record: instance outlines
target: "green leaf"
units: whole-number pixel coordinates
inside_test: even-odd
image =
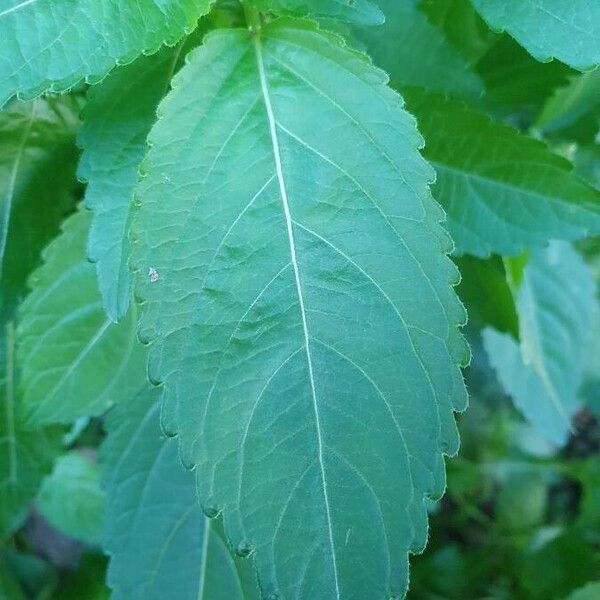
[[[385,19],[383,14],[376,4],[368,0],[254,0],[253,3],[256,8],[263,11],[272,11],[277,14],[289,14],[299,16],[309,16],[333,18],[342,21],[367,25],[381,25]]]
[[[92,88],[90,98],[83,115],[84,122],[78,140],[84,150],[78,173],[81,178],[87,181],[86,204],[94,213],[88,241],[88,256],[96,265],[97,275],[105,309],[110,319],[116,322],[126,314],[132,292],[131,277],[128,269],[129,247],[127,232],[134,187],[138,178],[138,168],[144,153],[146,137],[156,118],[156,108],[169,87],[171,78],[188,48],[181,44],[174,48],[167,48],[155,55],[141,58],[129,66],[118,68],[102,83]]]
[[[36,494],[43,477],[50,469],[54,458],[58,450],[58,437],[56,431],[27,431],[17,412],[17,396],[14,338],[14,322],[10,319],[0,328],[0,495],[0,540],[22,525],[27,513],[30,501]]]
[[[10,566],[6,564],[5,556],[0,555],[0,600],[25,600],[26,597],[17,579],[16,579],[11,571]]]
[[[600,63],[600,4],[595,0],[535,0],[470,0],[490,26],[494,29],[508,32],[538,60],[544,62],[555,58],[579,70],[591,69]]]
[[[498,37],[498,34],[491,32],[485,23],[474,9],[469,0],[422,0],[420,7],[427,16],[430,22],[442,30],[449,41],[472,63],[476,61],[483,56]]]
[[[459,253],[469,253],[481,257],[494,253],[505,255],[518,254],[523,247],[541,246],[553,238],[573,240],[600,233],[600,193],[572,173],[572,165],[564,159],[551,153],[545,145],[454,101],[413,89],[403,91],[408,107],[418,117],[419,127],[427,142],[423,153],[435,168],[438,176],[432,193],[447,211],[449,229]]]
[[[506,276],[502,260],[498,257],[492,257],[486,261],[471,256],[465,255],[456,261],[461,274],[461,282],[457,289],[459,296],[469,311],[469,323],[479,326],[491,325],[497,330],[518,336],[518,319],[511,291],[506,280]]]
[[[569,595],[566,600],[597,600],[600,596],[600,582],[591,582],[580,588]]]
[[[75,168],[77,153],[74,140],[78,108],[74,100],[68,97],[61,99],[51,98],[27,103],[13,102],[0,115],[0,318],[8,318],[26,289],[26,279],[32,268],[37,265],[42,248],[57,234],[61,219],[73,204],[73,195],[76,188]]]
[[[485,88],[485,94],[483,101],[494,114],[500,114],[523,128],[529,127],[537,115],[541,107],[548,97],[552,95],[556,87],[564,85],[568,82],[568,77],[574,74],[574,70],[559,62],[541,63],[537,61],[509,36],[502,34],[489,48],[476,64],[475,69],[483,81]]]
[[[483,93],[483,86],[478,76],[470,70],[465,59],[456,48],[446,40],[441,30],[431,24],[417,8],[415,0],[378,0],[385,15],[385,24],[378,27],[363,27],[354,29],[355,36],[366,48],[376,64],[388,73],[394,85],[400,86],[411,85],[421,86],[436,92],[449,93],[462,97],[477,98]]]
[[[139,0],[135,2],[112,2],[108,0],[0,0],[0,107],[14,94],[29,98],[46,91],[64,91],[84,78],[91,83],[97,82],[115,65],[131,62],[140,54],[152,54],[164,44],[173,45],[185,34],[194,29],[200,16],[208,12],[211,0]]]
[[[106,548],[111,555],[108,581],[113,591],[112,600],[156,600],[167,598],[174,600],[249,600],[259,597],[249,559],[232,558],[218,522],[203,515],[196,498],[194,477],[179,464],[176,441],[163,439],[159,426],[159,391],[145,389],[134,399],[121,404],[110,412],[107,421],[108,436],[102,450],[103,462],[103,485],[107,493],[106,528],[105,532]]]
[[[20,366],[23,395],[21,409],[29,424],[36,425],[55,422],[70,422],[80,416],[100,413],[122,397],[127,397],[139,389],[145,379],[144,364],[146,356],[145,350],[136,340],[136,311],[132,308],[120,324],[113,324],[105,314],[97,287],[94,266],[85,259],[85,245],[91,216],[89,212],[81,210],[65,222],[63,233],[44,250],[45,263],[30,277],[31,293],[22,304],[20,312],[21,319],[17,331],[18,361]]]
[[[558,89],[555,93],[546,103],[534,126],[546,132],[553,132],[572,125],[591,112],[600,115],[600,69],[591,72],[572,77],[568,85]]]
[[[98,464],[89,457],[77,452],[71,452],[56,459],[52,473],[45,478],[40,488],[36,502],[38,510],[56,529],[67,535],[91,544],[100,544],[103,522],[104,496],[100,488],[100,470]]]
[[[595,288],[589,272],[581,257],[567,243],[553,242],[547,249],[533,253],[523,273],[523,279],[517,292],[517,303],[519,319],[520,345],[510,336],[487,328],[483,333],[484,344],[491,363],[505,389],[511,394],[516,405],[539,432],[557,444],[563,444],[570,429],[570,418],[578,405],[577,392],[581,383],[585,346],[595,308]]]
[[[210,33],[201,49],[193,51],[159,110],[160,118],[149,136],[150,150],[142,166],[143,179],[137,192],[141,206],[134,217],[132,263],[136,270],[136,289],[143,302],[140,339],[152,341],[149,369],[151,380],[164,382],[164,427],[179,436],[183,463],[198,468],[199,498],[208,511],[222,511],[227,536],[242,555],[254,549],[263,595],[379,600],[404,593],[407,583],[407,552],[424,547],[427,531],[424,496],[439,497],[445,486],[442,453],[455,454],[459,442],[452,412],[466,407],[466,394],[458,366],[469,354],[457,327],[465,314],[451,287],[458,273],[445,254],[451,244],[439,223],[443,213],[427,190],[434,173],[417,153],[422,141],[397,95],[386,86],[386,78],[360,55],[345,48],[339,37],[317,31],[311,23],[279,19],[254,36],[241,29]]]

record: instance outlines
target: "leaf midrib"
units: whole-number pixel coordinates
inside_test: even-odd
[[[308,330],[300,270],[297,260],[292,216],[289,205],[285,180],[283,172],[276,122],[272,105],[265,69],[260,34],[253,35],[253,41],[261,90],[266,111],[281,201],[285,219],[290,253],[290,257],[294,273],[303,330],[305,350],[311,389],[312,402],[314,411],[317,442],[318,459],[323,489],[329,540],[332,558],[336,598],[340,598],[337,563],[333,535],[331,514],[323,454],[323,443],[319,411],[310,346],[310,336]]]

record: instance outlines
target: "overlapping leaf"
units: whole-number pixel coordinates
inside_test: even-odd
[[[74,143],[75,129],[78,122],[76,101],[69,97],[62,99],[35,100],[29,103],[13,103],[0,114],[0,312],[3,318],[8,318],[25,290],[26,279],[32,268],[38,264],[40,251],[57,233],[61,219],[73,204],[73,194],[76,186],[75,169],[77,154]]]
[[[483,86],[478,76],[470,70],[466,60],[454,46],[446,40],[442,32],[428,21],[425,15],[418,10],[415,0],[379,0],[379,4],[385,15],[385,22],[383,26],[354,28],[354,34],[359,41],[366,46],[369,54],[375,63],[386,71],[395,85],[416,85],[437,92],[454,94],[463,97],[479,97],[483,92]]]
[[[570,0],[566,2],[562,0],[470,0],[490,26],[495,29],[506,31],[520,43],[538,60],[545,61],[556,58],[575,68],[582,70],[590,69],[600,64],[600,4],[595,0]]]
[[[10,320],[2,324],[0,332],[0,416],[0,483],[0,538],[3,538],[21,525],[26,516],[30,502],[37,492],[44,475],[49,472],[54,458],[58,451],[58,441],[57,432],[41,430],[35,432],[27,431],[17,409],[18,396],[14,341],[14,322]]]
[[[168,48],[153,56],[140,58],[131,65],[117,69],[104,82],[94,87],[84,115],[84,123],[78,140],[84,149],[78,174],[87,181],[86,204],[94,213],[88,241],[88,255],[96,265],[99,285],[107,314],[114,321],[121,319],[127,312],[131,295],[131,279],[127,264],[129,256],[129,245],[127,231],[133,198],[133,190],[138,178],[138,169],[145,150],[146,137],[156,118],[156,108],[169,87],[172,76],[188,49],[187,44],[183,43],[174,48]]]
[[[314,16],[338,19],[342,21],[370,25],[380,25],[384,20],[383,14],[375,2],[368,0],[255,0],[254,5],[259,9],[265,11],[273,11],[277,14],[289,14],[299,16]]]
[[[0,0],[0,107],[16,92],[28,98],[46,91],[61,91],[67,89],[85,77],[92,82],[101,79],[115,64],[132,62],[139,54],[156,52],[162,44],[173,45],[186,33],[194,29],[199,17],[208,12],[211,0],[139,0],[135,2],[115,2],[111,0]]]
[[[194,477],[179,464],[176,441],[164,439],[159,427],[159,391],[144,389],[136,398],[122,403],[110,412],[107,422],[108,436],[103,448],[104,487],[107,493],[106,525],[105,536],[107,549],[111,556],[108,580],[115,600],[247,600],[259,598],[250,559],[233,558],[222,536],[218,522],[203,515],[196,498]]]
[[[264,595],[377,600],[404,593],[407,582],[407,551],[421,549],[426,541],[425,495],[440,495],[445,485],[442,452],[454,453],[459,445],[452,410],[465,408],[466,395],[457,363],[466,360],[466,345],[456,329],[465,314],[450,286],[458,274],[445,255],[451,244],[438,222],[443,216],[427,190],[434,173],[417,153],[422,141],[398,96],[385,86],[386,78],[335,38],[302,21],[278,20],[253,37],[245,30],[225,30],[209,35],[202,50],[193,51],[160,109],[161,118],[149,136],[151,149],[143,164],[139,196],[141,206],[134,219],[132,256],[137,272],[137,290],[144,303],[139,336],[152,341],[149,371],[153,381],[164,381],[164,427],[179,434],[182,458],[189,467],[197,466],[200,502],[209,510],[222,511],[227,535],[242,554],[254,549]]]
[[[587,338],[590,332],[593,315],[596,308],[595,288],[589,272],[581,257],[565,242],[553,242],[547,249],[534,252],[523,272],[517,295],[520,345],[509,335],[490,329],[484,331],[484,343],[490,360],[506,390],[511,394],[516,405],[530,422],[547,438],[559,444],[564,443],[570,427],[570,418],[577,406],[577,392],[581,382]]]
[[[416,90],[404,90],[409,109],[417,116],[420,129],[427,141],[424,154],[438,172],[433,194],[447,212],[449,228],[459,253],[469,253],[481,257],[494,253],[505,255],[517,254],[522,248],[543,245],[553,238],[571,240],[600,232],[600,193],[572,173],[572,166],[565,159],[551,153],[545,145],[456,102]]]
[[[45,478],[41,485],[36,501],[36,505],[41,514],[56,528],[64,534],[91,544],[100,544],[103,521],[104,497],[100,489],[100,470],[98,464],[91,458],[75,451],[60,457],[55,462],[52,473]]]
[[[21,406],[24,415],[30,424],[68,422],[80,416],[100,413],[114,402],[138,389],[145,379],[145,351],[135,338],[136,314],[133,308],[121,323],[115,325],[105,314],[97,286],[94,266],[85,258],[85,246],[91,214],[81,209],[65,223],[63,232],[44,252],[45,263],[30,277],[31,293],[22,304],[20,314],[21,319],[17,331],[18,357],[21,369],[23,394]]]

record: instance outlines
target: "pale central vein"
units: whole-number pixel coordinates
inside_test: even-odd
[[[277,133],[276,122],[271,101],[264,65],[261,44],[259,36],[255,34],[254,43],[261,88],[267,115],[280,194],[285,219],[289,245],[291,262],[293,267],[304,335],[304,340],[315,420],[318,448],[318,457],[321,474],[329,537],[333,566],[336,597],[340,599],[336,557],[333,536],[330,507],[323,456],[323,442],[313,367],[305,307],[299,267],[297,259],[292,219],[282,167],[281,155]]]
[[[2,11],[0,11],[0,18],[17,11],[35,2],[37,2],[37,0],[24,0],[24,1],[20,3]]]

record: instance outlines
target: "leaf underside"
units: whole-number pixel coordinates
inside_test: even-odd
[[[244,30],[224,30],[207,36],[204,47],[191,53],[159,110],[159,120],[149,136],[150,151],[143,164],[132,237],[136,287],[143,306],[139,337],[152,342],[149,369],[152,380],[164,382],[163,423],[166,432],[179,434],[181,458],[188,467],[197,467],[199,499],[209,512],[222,511],[226,533],[241,554],[254,550],[263,594],[279,594],[283,598],[317,597],[376,600],[403,593],[407,584],[407,552],[423,548],[427,534],[424,496],[440,496],[445,484],[443,453],[455,453],[459,444],[452,411],[465,409],[466,394],[458,366],[469,354],[457,328],[465,314],[451,287],[458,273],[445,254],[452,247],[439,222],[443,214],[427,190],[434,173],[417,153],[422,141],[398,97],[363,56],[345,49],[338,38],[318,31],[305,22],[282,19],[267,25],[256,38]]]

